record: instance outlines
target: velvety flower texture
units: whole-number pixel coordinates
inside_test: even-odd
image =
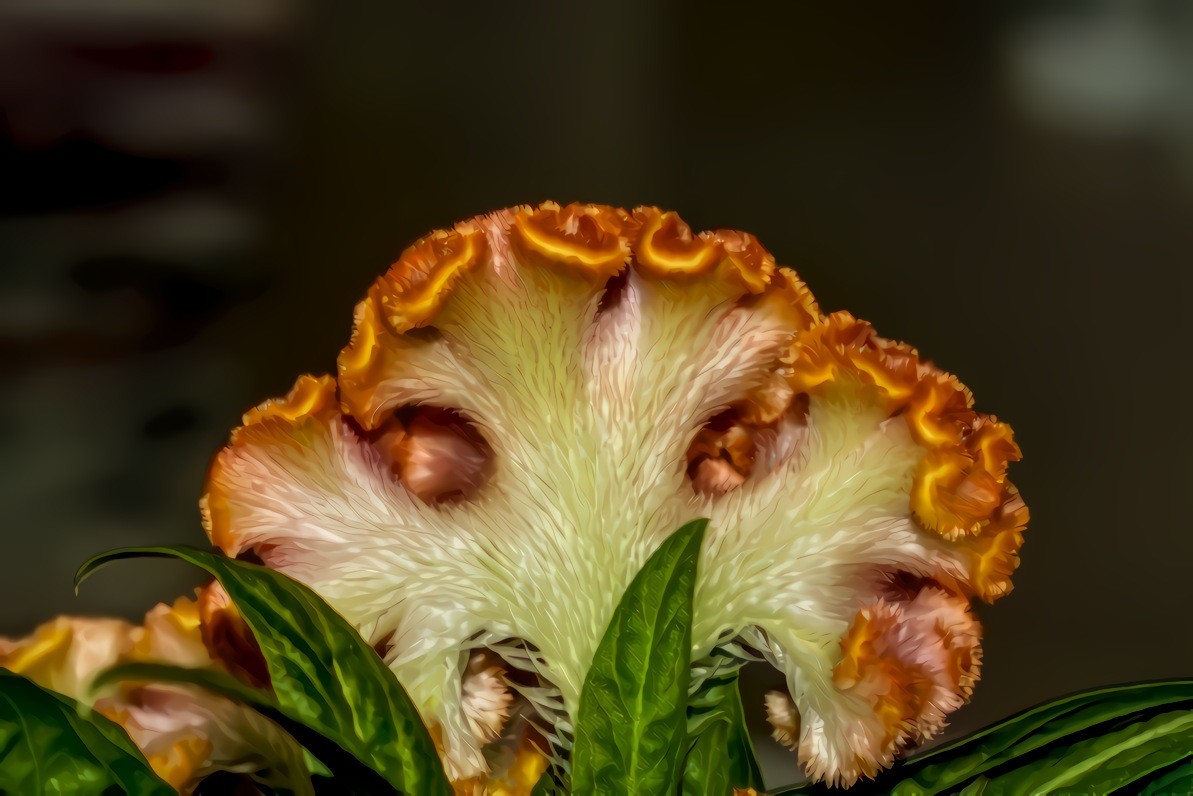
[[[202,513],[213,543],[231,556],[249,555],[312,586],[374,645],[419,707],[459,788],[517,793],[516,772],[538,773],[526,740],[547,740],[566,753],[589,662],[623,590],[666,535],[690,518],[710,517],[696,587],[692,658],[698,663],[719,648],[762,657],[784,673],[788,690],[766,697],[776,738],[796,751],[809,777],[847,784],[889,765],[900,748],[930,737],[968,696],[978,676],[981,632],[968,601],[993,601],[1009,591],[1028,514],[1006,472],[1019,453],[1009,426],[974,410],[972,395],[958,380],[844,312],[824,315],[803,283],[748,234],[723,230],[694,234],[674,212],[548,203],[490,213],[431,234],[412,245],[356,306],[354,331],[334,376],[302,376],[288,395],[252,410],[211,467]]]

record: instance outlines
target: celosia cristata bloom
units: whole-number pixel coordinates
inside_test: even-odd
[[[565,750],[591,658],[625,587],[667,534],[693,517],[711,517],[699,568],[692,656],[697,663],[719,646],[756,651],[784,672],[789,692],[767,698],[776,737],[796,749],[808,775],[846,784],[889,764],[900,747],[932,735],[967,697],[978,674],[980,629],[968,606],[973,596],[990,601],[1008,592],[1027,513],[1005,471],[1019,455],[1009,427],[973,409],[971,393],[954,378],[845,313],[823,315],[803,283],[748,234],[723,230],[694,234],[673,212],[550,203],[480,216],[415,242],[357,305],[354,332],[333,376],[302,376],[290,394],[251,411],[213,464],[202,509],[212,541],[230,555],[250,555],[311,585],[374,644],[422,711],[456,781],[483,776],[489,768],[481,747],[500,735],[515,695],[481,650],[535,676],[518,690],[540,713],[536,721]]]
[[[972,396],[959,382],[845,313],[823,316],[804,285],[748,235],[723,230],[695,235],[671,212],[546,204],[479,217],[418,241],[357,306],[355,332],[334,377],[302,377],[288,396],[253,409],[213,465],[202,507],[213,542],[231,555],[251,555],[314,586],[374,644],[418,704],[461,792],[525,793],[545,767],[526,716],[565,754],[589,662],[624,588],[667,533],[694,516],[711,517],[699,571],[692,656],[697,666],[717,649],[761,655],[785,673],[789,690],[766,696],[776,739],[796,750],[810,776],[846,784],[891,762],[898,749],[932,735],[967,697],[978,674],[980,630],[968,607],[971,597],[991,601],[1008,592],[1028,513],[1005,474],[1019,454],[1009,427],[972,409]],[[185,791],[209,771],[270,769],[284,778],[301,766],[293,743],[250,710],[193,689],[150,684],[93,695],[87,686],[98,671],[119,660],[159,660],[224,669],[254,686],[269,679],[251,636],[218,585],[150,612],[142,628],[113,620],[56,620],[20,642],[0,641],[0,664],[95,705],[126,728],[161,775]]]

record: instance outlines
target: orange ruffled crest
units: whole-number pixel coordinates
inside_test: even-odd
[[[925,697],[925,678],[917,668],[896,656],[888,654],[887,636],[892,634],[901,617],[901,610],[894,604],[880,601],[859,611],[841,643],[843,658],[834,670],[834,683],[844,691],[864,690],[885,730],[882,747],[887,756],[897,749],[899,740],[908,735]],[[878,762],[858,758],[861,774],[872,777],[879,769]]]
[[[972,409],[972,394],[952,376],[923,361],[915,349],[905,344],[878,336],[870,324],[843,311],[832,314],[796,336],[790,356],[792,367],[791,383],[796,392],[813,393],[845,384],[860,385],[873,389],[892,414],[902,411],[913,435],[921,445],[930,448],[959,441],[973,425],[977,416]]]
[[[721,230],[694,235],[691,229],[676,213],[643,206],[635,210],[631,216],[637,235],[633,246],[637,269],[644,274],[658,278],[675,278],[696,277],[714,274],[719,280],[754,294],[764,292],[776,268],[773,256],[751,235],[735,231]]]
[[[336,396],[336,381],[330,376],[301,375],[285,397],[267,400],[245,414],[242,419],[243,428],[266,422],[271,419],[278,419],[288,422],[293,422],[303,418],[315,416],[328,419],[339,412],[339,405]],[[242,429],[238,429],[233,434],[237,433]]]
[[[465,223],[452,230],[437,230],[408,247],[383,276],[375,282],[369,292],[369,298],[375,303],[380,315],[396,333],[400,333],[425,324],[445,301],[454,283],[460,276],[480,263],[487,247],[483,230],[478,225]]]
[[[884,400],[891,413],[903,407],[910,399],[918,381],[918,356],[913,348],[879,337],[869,323],[857,319],[846,312],[836,312],[796,337],[791,355],[793,367],[791,382],[796,393],[814,393],[832,386],[853,385],[871,388]]]
[[[1023,543],[1023,534],[1029,519],[1029,510],[1015,488],[1008,484],[1003,501],[988,524],[977,537],[966,540],[965,544],[972,556],[972,591],[984,601],[991,603],[1011,592],[1013,588],[1011,577],[1020,563],[1019,551]]]
[[[621,271],[629,260],[629,243],[622,234],[626,217],[613,208],[601,205],[572,204],[562,207],[553,202],[545,202],[536,209],[525,209],[514,214],[510,235],[511,244],[523,260],[532,264],[549,267],[563,265],[577,275],[598,282],[603,282]]]
[[[400,351],[395,351],[394,340],[403,340],[402,336],[395,337],[388,334],[377,311],[377,304],[369,297],[356,304],[352,334],[349,344],[340,353],[337,364],[341,397],[345,410],[370,430],[381,422],[376,387],[392,369]]]
[[[338,360],[340,394],[345,410],[370,430],[381,422],[376,387],[403,357],[403,351],[414,344],[403,333],[431,321],[457,279],[487,257],[484,229],[508,236],[509,245],[521,261],[541,267],[562,269],[599,284],[622,272],[629,261],[643,275],[667,279],[709,276],[736,295],[757,294],[755,310],[787,317],[794,331],[808,328],[821,318],[814,296],[791,269],[777,268],[773,256],[750,234],[722,229],[695,235],[677,214],[646,206],[631,212],[603,205],[544,203],[535,208],[519,207],[459,224],[454,230],[434,232],[412,246],[356,307],[352,336]],[[433,274],[419,282],[412,274]]]
[[[393,354],[381,341],[392,332],[399,335],[427,323],[444,303],[458,279],[482,261],[488,248],[483,228],[475,222],[464,222],[454,229],[434,231],[405,250],[397,262],[371,286],[366,296],[355,308],[353,329],[350,343],[340,354],[338,368],[345,401],[360,404],[358,417],[368,417],[372,388],[386,371]]]
[[[930,367],[920,366],[921,377],[915,385],[904,416],[913,435],[920,444],[929,448],[958,444],[976,421],[977,415],[973,410],[973,397],[971,392],[953,376]]]
[[[206,493],[199,499],[203,525],[215,546],[234,556],[240,552],[232,536],[232,522],[228,497],[221,485],[225,481],[219,476],[226,460],[238,446],[251,444],[269,436],[277,424],[292,425],[311,419],[326,423],[340,413],[335,380],[329,376],[301,375],[285,397],[268,400],[243,415],[243,425],[233,430],[229,446],[221,451],[212,461],[206,477]]]
[[[951,539],[979,534],[1006,498],[1006,471],[1010,462],[1019,460],[1021,455],[1009,426],[987,416],[979,416],[969,432],[961,442],[929,451],[916,470],[912,489],[911,510],[920,524]]]
[[[1003,573],[996,584],[977,587],[986,600],[1009,589],[1008,560],[1021,541],[1022,526],[1015,533],[984,530],[1010,498],[1010,485],[1006,478],[1008,464],[1022,457],[1009,426],[973,410],[973,394],[954,377],[921,360],[914,348],[876,336],[871,325],[840,311],[796,335],[790,357],[792,368],[790,382],[795,393],[817,394],[826,390],[859,387],[871,390],[891,414],[901,413],[913,437],[927,451],[914,472],[909,503],[910,512],[920,525],[952,540],[981,535],[984,554],[999,562],[997,569]],[[974,576],[979,582],[989,576],[985,572]]]
[[[930,452],[922,459],[915,473],[911,498],[911,508],[916,519],[924,527],[938,532],[946,538],[955,539],[966,534],[976,534],[998,506],[1001,498],[1001,487],[993,475],[985,471],[966,451],[955,449],[939,449]]]
[[[967,446],[983,470],[991,474],[1000,484],[1004,482],[1008,465],[1021,459],[1021,451],[1014,439],[1013,431],[1010,426],[990,416],[981,416],[975,423],[974,428],[967,441]]]
[[[638,231],[634,246],[636,263],[641,272],[660,278],[707,275],[723,260],[723,253],[717,243],[708,236],[695,236],[691,229],[676,213],[669,211],[664,212],[652,207],[644,207],[634,211],[633,215]]]
[[[787,319],[794,331],[805,331],[824,320],[814,295],[793,269],[786,267],[776,267],[771,277],[770,284],[762,295],[757,297],[755,307],[761,311],[774,312]]]

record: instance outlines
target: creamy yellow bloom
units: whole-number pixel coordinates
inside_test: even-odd
[[[755,649],[786,675],[788,692],[777,702],[783,735],[811,777],[846,784],[889,764],[897,751],[936,732],[977,679],[979,627],[967,608],[969,598],[993,599],[1009,591],[1027,513],[1005,471],[1019,453],[1007,426],[974,410],[971,393],[955,379],[846,313],[823,315],[805,286],[749,235],[725,230],[694,234],[674,212],[546,203],[478,217],[415,242],[356,308],[354,333],[334,376],[301,377],[290,394],[251,411],[212,467],[202,509],[212,541],[232,556],[248,553],[312,586],[376,645],[431,725],[453,780],[476,783],[493,768],[485,749],[509,707],[505,685],[467,663],[481,650],[499,654],[553,745],[565,756],[589,662],[623,590],[665,535],[691,517],[710,517],[696,593],[693,661],[724,646]]]
[[[29,637],[17,640],[0,639],[0,666],[25,676],[44,687],[79,700],[121,725],[161,778],[185,794],[206,775],[219,771],[251,773],[268,768],[292,787],[305,779],[300,754],[292,741],[274,725],[250,709],[195,688],[158,684],[129,684],[94,693],[90,686],[96,675],[115,664],[130,662],[165,662],[181,666],[222,668],[224,663],[213,659],[203,638],[203,603],[221,589],[213,585],[200,590],[199,601],[181,597],[172,605],[160,604],[148,612],[141,626],[119,620],[60,617],[37,628]]]

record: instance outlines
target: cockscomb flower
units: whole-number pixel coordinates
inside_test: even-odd
[[[252,709],[194,687],[155,683],[132,683],[93,690],[95,677],[117,663],[166,662],[181,666],[226,671],[253,685],[259,685],[260,655],[254,648],[252,638],[218,583],[199,588],[196,599],[181,597],[171,605],[159,604],[147,613],[141,625],[108,618],[59,617],[38,627],[29,637],[16,640],[0,639],[0,666],[25,676],[41,686],[80,701],[122,726],[160,778],[186,794],[207,775],[217,772],[266,773],[266,778],[303,793],[306,771],[300,748],[280,729]]]
[[[454,781],[481,782],[492,766],[485,746],[512,724],[539,729],[565,763],[583,683],[596,648],[624,589],[666,535],[689,518],[710,517],[696,587],[692,658],[697,664],[719,649],[760,655],[784,673],[788,691],[767,697],[777,736],[796,751],[808,776],[846,785],[889,764],[902,748],[932,735],[967,697],[978,675],[980,629],[968,602],[1007,594],[1028,514],[1006,472],[1020,454],[1008,426],[974,410],[972,396],[955,378],[846,313],[823,314],[804,284],[748,234],[722,230],[696,234],[671,211],[546,203],[480,216],[419,240],[368,290],[334,376],[302,376],[288,395],[252,410],[212,466],[202,506],[212,542],[231,556],[249,555],[312,586],[374,645],[422,712]]]

